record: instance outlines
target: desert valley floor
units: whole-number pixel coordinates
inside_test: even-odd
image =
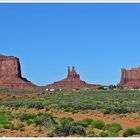
[[[140,137],[140,101],[139,103],[140,95],[140,91],[136,90],[130,91],[132,90],[76,90],[48,91],[35,90],[7,89],[0,89],[0,136],[13,137]]]

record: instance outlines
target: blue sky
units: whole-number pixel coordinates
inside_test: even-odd
[[[41,4],[4,4],[0,3],[0,54],[16,56],[20,58],[22,69],[22,75],[30,80],[34,83],[40,85],[45,85],[64,78],[67,74],[67,66],[75,66],[82,79],[89,83],[106,84],[117,84],[120,80],[122,67],[130,68],[140,66],[140,4],[108,4],[110,3],[103,4],[91,3],[67,4],[58,3],[49,4],[51,3]]]

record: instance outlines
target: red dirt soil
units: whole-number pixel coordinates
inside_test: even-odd
[[[99,114],[89,113],[86,114],[78,113],[73,114],[68,112],[58,112],[54,114],[55,116],[59,118],[66,117],[71,117],[76,120],[82,120],[80,119],[91,118],[97,120],[102,120],[106,123],[118,123],[122,125],[123,129],[125,129],[131,127],[135,127],[139,125],[140,125],[140,117],[137,116],[137,114],[126,114],[124,117],[122,117],[119,115],[104,115],[100,113]],[[130,116],[132,116],[132,118],[128,116],[132,115]],[[135,117],[136,115],[136,119]]]

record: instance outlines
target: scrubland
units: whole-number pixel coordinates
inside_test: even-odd
[[[13,137],[140,137],[140,91],[138,90],[88,90],[67,90],[48,92],[50,91],[36,90],[30,90],[8,89],[0,89],[0,136]]]

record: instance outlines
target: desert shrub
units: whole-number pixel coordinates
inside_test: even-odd
[[[128,128],[124,131],[123,136],[126,137],[131,136],[135,134],[136,133],[135,129],[131,128]]]
[[[25,128],[21,128],[18,130],[22,131],[25,131]]]
[[[80,126],[79,126],[74,122],[73,122],[69,124],[65,123],[66,124],[62,123],[61,125],[61,123],[57,126],[55,128],[54,127],[52,131],[47,134],[47,136],[52,137],[62,137],[63,136],[64,137],[72,135],[76,135],[75,134],[82,136],[80,135],[85,135],[86,133],[84,128]]]
[[[38,104],[40,105],[35,105],[35,107],[33,108],[40,110],[40,109],[44,109],[45,108],[43,104]]]
[[[107,114],[111,114],[111,110],[109,109],[103,109],[102,112],[104,115]]]
[[[10,122],[6,122],[8,123],[3,123],[3,128],[8,129],[14,130],[12,129],[14,129],[14,125]]]
[[[102,131],[99,133],[99,137],[109,137],[109,133],[104,131]]]
[[[14,108],[18,108],[22,106],[23,108],[24,105],[22,101],[23,100],[19,100],[13,99],[12,100],[8,100],[8,101],[1,102],[2,105],[7,107]]]
[[[140,134],[140,126],[136,126],[138,127],[135,127],[136,134]]]
[[[74,121],[74,119],[70,117],[64,117],[60,119],[60,123],[63,124],[69,124]]]
[[[41,132],[41,126],[39,124],[35,129],[36,131]]]
[[[11,112],[6,111],[8,112],[5,111],[1,111],[0,114],[0,128],[11,129],[13,129],[14,126],[13,125],[11,122],[11,121],[13,117],[11,113]]]
[[[24,106],[26,106],[28,108],[34,108],[38,110],[40,109],[44,109],[45,107],[44,103],[40,101],[38,101],[34,99],[29,99],[31,100],[27,99],[26,100],[22,100]]]
[[[122,106],[117,106],[119,107],[114,108],[112,112],[115,113],[122,114],[126,114],[127,112],[131,112],[129,111],[128,110],[128,109]]]
[[[77,122],[79,126],[80,125],[84,127],[87,127],[92,124],[93,120],[94,119],[86,118]]]
[[[104,122],[100,120],[95,120],[97,121],[93,121],[91,125],[92,125],[93,128],[103,129],[105,127],[105,123]]]
[[[56,124],[56,123],[52,115],[48,114],[39,113],[33,121],[33,123],[37,126],[49,126],[55,124]]]
[[[0,111],[0,120],[4,120],[2,119],[7,120],[12,120],[13,117],[11,112],[7,111]]]
[[[11,129],[13,129],[14,126],[13,125],[10,121],[3,118],[3,119],[0,120],[0,128]]]
[[[88,132],[86,135],[86,137],[96,137],[96,136],[95,132]]]
[[[26,121],[27,125],[31,125],[33,122],[34,121],[30,119]]]
[[[49,137],[57,137],[56,130],[56,128],[59,126],[55,125],[53,125],[49,127],[48,131],[46,136]]]
[[[16,118],[21,120],[22,121],[27,121],[36,117],[35,116],[34,114],[21,113],[17,113],[19,114],[16,114]]]
[[[81,135],[85,135],[85,131],[83,127],[82,126],[78,126],[76,123],[72,123],[69,128],[69,135],[73,135],[76,134]]]
[[[34,102],[36,103],[32,102],[26,106],[29,108],[34,108],[38,110],[46,108],[45,107],[45,105],[39,102]]]
[[[14,128],[15,130],[19,130],[24,127],[24,124],[22,123],[18,123]]]
[[[16,118],[22,120],[20,121],[25,121],[28,125],[33,124],[35,124],[37,126],[48,126],[52,124],[55,124],[56,123],[52,115],[50,114],[44,114],[42,113],[34,114],[20,113],[16,115]]]
[[[113,124],[108,124],[107,127],[107,129],[109,133],[109,135],[114,137],[118,136],[119,131],[122,129],[121,125],[116,123],[111,123]]]
[[[108,124],[107,127],[108,130],[112,130],[110,129],[115,128],[116,131],[120,131],[122,128],[122,126],[120,124],[116,123],[111,123],[113,124]]]

